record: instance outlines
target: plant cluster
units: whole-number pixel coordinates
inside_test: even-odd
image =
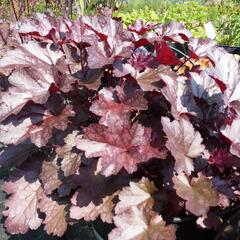
[[[86,14],[95,14],[98,10],[100,5],[109,7],[116,10],[115,15],[121,17],[127,26],[134,23],[139,18],[147,22],[150,21],[156,23],[166,23],[173,21],[184,22],[187,28],[192,32],[194,37],[207,38],[204,26],[208,21],[212,21],[217,33],[216,41],[220,44],[232,46],[240,46],[239,23],[240,4],[235,1],[228,1],[221,4],[207,4],[207,1],[201,2],[197,1],[175,2],[147,0],[133,0],[129,1],[123,0],[68,0],[64,1],[60,0],[53,1],[45,0],[14,0],[10,1],[4,0],[0,2],[0,17],[9,20],[18,20],[24,17],[29,16],[36,12],[44,12],[48,11],[53,12],[57,17],[61,15],[73,19]]]
[[[176,227],[173,223],[176,217],[183,218],[187,215],[193,216],[201,227],[216,227],[221,223],[219,213],[222,209],[239,205],[240,129],[240,66],[233,56],[216,46],[213,41],[195,39],[183,24],[175,22],[168,24],[145,24],[139,19],[135,24],[124,29],[121,20],[112,18],[106,12],[105,15],[86,16],[74,21],[61,17],[57,18],[49,14],[37,14],[35,18],[28,18],[12,25],[13,33],[5,26],[1,32],[1,45],[8,49],[8,41],[5,37],[11,32],[12,39],[18,32],[19,36],[0,60],[0,142],[4,143],[4,148],[0,153],[0,167],[11,167],[9,178],[5,181],[3,189],[8,195],[5,205],[5,228],[11,234],[25,233],[30,229],[37,229],[42,225],[48,234],[62,236],[69,225],[73,225],[81,219],[92,221],[99,218],[104,222],[115,225],[107,237],[111,240],[150,239],[175,240]]]

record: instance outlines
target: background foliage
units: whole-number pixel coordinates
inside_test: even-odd
[[[152,1],[133,0],[130,4],[124,4],[116,16],[122,17],[126,25],[132,24],[138,17],[146,21],[166,23],[175,20],[184,22],[186,26],[193,34],[196,37],[207,38],[205,31],[204,26],[208,21],[211,21],[216,29],[217,35],[216,39],[219,44],[236,46],[240,46],[240,5],[233,1],[229,1],[221,4],[204,4],[200,1],[190,1],[177,3],[169,2],[166,4],[162,1]]]

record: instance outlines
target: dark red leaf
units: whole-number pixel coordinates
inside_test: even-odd
[[[155,42],[154,47],[155,47],[157,60],[158,60],[160,64],[167,65],[176,65],[181,64],[181,61],[177,58],[176,53],[172,50],[170,48],[166,42],[167,41],[158,41],[160,42]]]
[[[139,19],[137,19],[135,23],[132,25],[128,26],[128,30],[129,30],[136,33],[140,35],[144,35],[146,32],[155,28],[155,25],[150,23],[144,23],[143,20]]]
[[[232,166],[240,167],[240,159],[230,153],[228,149],[214,149],[211,153],[211,154],[208,160],[209,163],[215,165],[221,169],[225,168],[226,167],[234,167]]]
[[[97,164],[97,159],[85,159],[84,164],[80,168],[78,174],[71,176],[71,178],[74,184],[79,187],[76,193],[75,206],[82,207],[87,207],[91,202],[97,206],[101,204],[105,196],[110,196],[118,190],[129,183],[129,176],[126,172],[122,171],[116,175],[108,177],[99,174],[95,175],[96,168]]]

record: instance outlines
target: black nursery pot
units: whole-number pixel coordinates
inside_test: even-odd
[[[218,46],[223,48],[228,52],[232,54],[236,54],[240,55],[240,46],[230,46],[224,45],[220,45]]]
[[[239,210],[238,210],[233,214],[231,216],[222,228],[218,233],[214,240],[239,240],[240,238],[240,207]]]

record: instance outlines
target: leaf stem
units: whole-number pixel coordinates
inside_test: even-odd
[[[11,2],[11,4],[14,14],[16,22],[17,20],[18,22],[18,17],[16,11],[13,0],[9,1]],[[23,39],[21,35],[19,34],[20,39],[22,44],[23,44]]]

